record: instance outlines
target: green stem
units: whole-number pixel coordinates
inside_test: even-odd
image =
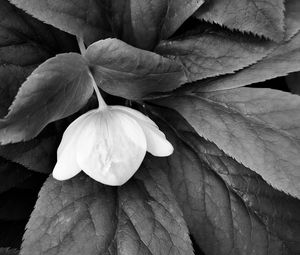
[[[92,74],[90,73],[91,78],[92,80],[92,84],[97,97],[98,103],[98,110],[102,110],[106,108],[107,106],[102,96]],[[83,57],[86,52],[86,48],[82,37],[77,37],[77,40],[80,51]]]
[[[104,100],[95,81],[93,77],[92,76],[92,81],[93,87],[95,91],[97,97],[98,103],[98,110],[100,110],[100,111],[105,109],[107,106],[107,105]]]
[[[82,37],[77,37],[77,39],[78,45],[82,56],[83,55],[86,53],[86,48]]]

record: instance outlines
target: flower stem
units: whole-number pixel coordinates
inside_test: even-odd
[[[107,105],[104,100],[102,96],[92,74],[90,72],[89,75],[90,75],[92,80],[92,84],[96,94],[98,102],[98,110],[102,110],[106,108],[107,106]],[[82,56],[83,55],[84,55],[86,51],[86,46],[85,48],[84,42],[82,37],[77,37],[77,39],[78,45]]]
[[[107,106],[107,105],[104,100],[95,81],[94,78],[95,77],[92,77],[92,81],[93,87],[95,91],[97,97],[98,103],[98,110],[102,110],[106,108]]]
[[[84,42],[82,37],[78,37],[77,35],[77,39],[78,45],[82,56],[83,55],[86,53],[86,46],[85,48]]]

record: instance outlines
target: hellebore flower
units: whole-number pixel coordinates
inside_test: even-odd
[[[173,147],[166,139],[165,135],[151,119],[138,111],[124,106],[110,106],[106,105],[100,94],[98,89],[95,84],[95,88],[99,103],[99,108],[90,111],[82,115],[73,122],[70,125],[65,131],[57,152],[57,162],[53,172],[53,177],[59,180],[65,180],[71,178],[76,175],[82,170],[92,178],[101,183],[114,186],[123,184],[129,180],[137,170],[141,164],[147,151],[156,156],[167,156],[173,153]]]

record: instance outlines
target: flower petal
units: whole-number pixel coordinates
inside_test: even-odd
[[[168,156],[172,154],[174,149],[173,148],[172,144],[167,140],[164,133],[160,131],[157,125],[150,118],[136,110],[127,107],[119,106],[111,106],[116,110],[121,111],[133,118],[139,123],[143,130],[146,137],[147,143],[147,151],[151,153],[152,155],[161,157]]]
[[[128,107],[122,106],[109,106],[113,109],[111,110],[119,110],[129,115],[135,119],[139,122],[142,121],[148,124],[158,128],[155,122],[150,119],[150,118],[138,111],[134,109]]]
[[[72,122],[65,131],[63,135],[62,139],[57,151],[57,157],[59,158],[66,145],[68,144],[71,138],[80,133],[80,126],[85,123],[84,122],[91,114],[95,113],[96,110],[91,110],[82,115]]]
[[[143,130],[146,137],[147,143],[147,151],[153,155],[159,157],[163,157],[171,155],[173,153],[174,149],[172,145],[166,138],[163,132],[161,132],[158,128],[154,128],[148,125],[144,125],[143,123],[139,123],[141,126]]]
[[[93,112],[93,110],[82,115],[70,124],[68,128],[64,132],[61,142],[58,148],[57,155],[57,162],[54,168],[53,173],[53,177],[58,180],[64,180],[69,179],[78,174],[81,170],[76,160],[76,156],[75,147],[78,136],[84,126],[85,122],[84,122]]]
[[[114,186],[123,184],[130,179],[140,166],[146,153],[146,139],[142,129],[136,121],[123,113],[111,110],[99,111],[95,117],[95,118],[88,119],[86,127],[79,136],[76,148],[77,161],[82,170],[95,180],[105,184]]]

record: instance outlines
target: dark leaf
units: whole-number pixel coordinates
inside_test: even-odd
[[[161,0],[157,1],[137,0],[128,0],[124,1],[112,1],[112,9],[114,26],[119,38],[130,44],[143,49],[152,49],[160,39],[165,39],[172,35],[188,17],[189,17],[203,4],[204,0]]]
[[[44,254],[92,254],[129,254],[133,255],[144,254],[193,254],[192,248],[187,229],[180,210],[171,191],[165,176],[158,166],[148,166],[149,162],[140,172],[137,177],[119,189],[106,186],[96,182],[82,174],[68,181],[62,182],[55,181],[50,177],[41,190],[35,209],[27,226],[21,254],[25,255],[37,252]]]
[[[8,0],[19,8],[24,10],[28,13],[42,21],[52,25],[62,30],[77,36],[80,37],[84,37],[88,43],[104,38],[111,35],[111,29],[108,17],[109,9],[109,2],[105,0],[94,0],[90,1],[80,0],[51,1],[43,0]]]
[[[24,141],[34,138],[48,123],[68,116],[79,110],[84,106],[94,91],[92,84],[93,80],[85,61],[78,53],[69,53],[67,54],[60,54],[55,57],[48,60],[41,65],[29,76],[20,89],[13,104],[9,107],[9,112],[5,118],[0,121],[0,141],[4,144],[15,142]]]
[[[159,103],[167,107],[172,108],[179,112],[190,124],[200,136],[214,143],[227,154],[259,174],[269,183],[276,188],[294,196],[300,198],[300,173],[299,169],[300,165],[300,141],[298,137],[299,133],[299,111],[300,97],[287,93],[268,90],[263,90],[252,88],[240,88],[242,89],[228,90],[221,92],[201,93],[170,97],[159,101]],[[275,102],[279,97],[282,102]],[[291,103],[286,103],[290,100],[294,101]]]
[[[174,111],[163,109],[150,109],[157,116],[156,120],[175,148],[173,155],[166,159],[164,168],[172,187],[174,193],[183,211],[191,233],[202,250],[208,255],[217,255],[234,254],[239,255],[250,254],[295,255],[300,253],[299,239],[300,233],[300,223],[299,219],[300,209],[300,201],[272,188],[256,173],[240,164],[220,150],[216,145],[200,137],[190,125],[178,114]],[[155,159],[162,161],[163,159]]]
[[[57,139],[54,135],[49,137],[38,137],[34,139],[27,142],[20,142],[20,143],[4,145],[0,146],[0,155],[5,158],[12,161],[22,165],[31,170],[43,173],[50,173],[53,169],[55,162],[57,145]]]
[[[56,53],[78,49],[74,45],[74,41],[72,37],[41,22],[36,20],[15,7],[5,0],[0,0],[0,93],[0,118],[4,117],[7,113],[7,110],[11,104],[19,88],[26,78],[35,68],[39,64]],[[5,146],[0,146],[0,155],[10,160],[17,162],[35,170],[47,169],[50,164],[50,156],[45,153],[53,151],[53,143],[55,140],[45,136],[43,140],[36,139],[31,142]],[[32,158],[33,153],[39,157]]]
[[[239,30],[245,32],[249,32],[270,38],[276,41],[283,39],[284,33],[284,0],[232,0],[209,0],[195,14],[196,17],[211,22],[216,23],[229,28]]]
[[[186,79],[181,66],[174,61],[151,52],[135,48],[117,39],[108,39],[104,40],[101,40],[89,46],[85,55],[91,66],[97,83],[102,89],[111,94],[131,99],[138,99],[152,92],[161,91],[169,91],[178,87],[183,83],[185,83]]]
[[[233,74],[226,75],[202,82],[197,82],[185,89],[191,91],[206,92],[210,91],[223,90],[233,88],[240,87],[259,82],[262,82],[276,77],[283,76],[287,75],[288,73],[295,72],[300,70],[300,34],[299,32],[288,41],[278,45],[274,46],[270,54],[256,63],[252,65]]]
[[[23,167],[17,164],[8,161],[0,157],[0,193],[2,193],[14,187],[25,180],[29,178],[32,174],[29,172]]]
[[[155,51],[164,56],[174,59],[183,66],[184,70],[189,82],[191,82],[210,77],[218,76],[224,74],[231,73],[244,68],[259,61],[270,53],[274,46],[274,44],[270,42],[260,40],[243,35],[227,33],[213,32],[206,32],[189,36],[185,36],[178,39],[162,41],[157,47]]]

